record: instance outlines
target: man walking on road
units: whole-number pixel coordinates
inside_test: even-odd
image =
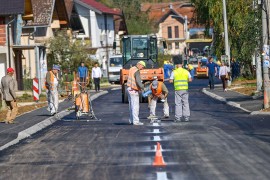
[[[98,63],[96,62],[94,65],[93,69],[92,67],[92,80],[94,80],[95,88],[96,93],[98,91],[100,91],[100,80],[102,76],[102,73],[100,67],[98,67]]]
[[[150,88],[152,92],[152,94],[150,96],[150,117],[149,115],[148,119],[151,119],[156,117],[156,106],[158,99],[162,99],[161,100],[163,103],[163,107],[164,117],[162,118],[169,118],[169,106],[167,101],[168,91],[168,90],[165,84],[164,83],[157,80],[155,80],[150,84]]]
[[[79,81],[80,85],[80,88],[81,90],[84,89],[84,88],[86,84],[87,82],[88,84],[88,68],[86,67],[85,66],[84,62],[81,62],[81,66],[78,67],[78,73],[77,77]]]
[[[58,90],[58,86],[59,82],[58,77],[58,73],[60,70],[60,66],[58,65],[53,65],[53,66],[52,70],[47,72],[46,77],[45,88],[46,86],[47,92],[48,109],[50,112],[52,116],[56,114],[58,110],[59,103]]]
[[[212,90],[214,90],[214,78],[217,74],[217,64],[213,62],[213,58],[211,56],[209,59],[209,63],[205,66],[207,66],[207,75],[209,79],[209,83],[211,91]]]
[[[135,125],[143,125],[143,123],[139,121],[139,91],[143,91],[144,90],[144,86],[141,81],[140,72],[146,65],[144,61],[139,61],[136,66],[133,66],[133,67],[129,69],[129,73],[127,83],[128,88],[126,93],[128,94],[129,106],[129,112],[130,114],[129,119],[129,123]]]
[[[5,100],[8,110],[7,114],[6,115],[6,119],[4,122],[8,124],[13,124],[17,114],[18,110],[16,99],[15,89],[16,87],[16,82],[12,77],[14,74],[14,69],[12,68],[8,68],[7,71],[7,75],[2,78],[1,81],[1,90],[3,95],[3,99]]]
[[[183,64],[182,56],[174,56],[174,61],[176,65],[176,69],[172,72],[170,79],[170,83],[174,83],[175,95],[175,122],[181,122],[181,119],[184,118],[184,122],[188,122],[190,117],[189,100],[188,87],[188,82],[192,82],[192,78],[189,72],[185,69],[184,69],[182,64]]]

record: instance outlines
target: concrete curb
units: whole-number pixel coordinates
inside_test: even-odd
[[[54,116],[46,119],[24,130],[18,133],[18,134],[17,138],[4,145],[0,147],[0,151],[1,151],[13,145],[18,143],[22,140],[28,137],[29,137],[35,133],[42,130],[43,129],[51,125],[65,116],[73,112],[71,111],[63,110],[56,115],[58,116]],[[96,94],[92,96],[91,95],[91,100],[94,100],[99,97],[103,95],[108,93],[108,91],[103,91],[101,92]]]
[[[235,102],[231,101],[227,101],[227,99],[217,95],[208,91],[204,88],[202,90],[203,93],[213,98],[226,103],[227,104],[233,107],[235,107],[249,113],[250,113],[252,112],[242,107],[241,106],[241,105]]]

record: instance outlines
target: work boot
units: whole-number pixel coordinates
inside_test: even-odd
[[[0,120],[0,123],[5,123],[7,121],[3,120]]]
[[[144,123],[140,122],[134,122],[133,125],[144,125]]]
[[[180,123],[182,121],[179,119],[175,119],[174,122],[176,123]]]
[[[166,119],[170,118],[169,117],[169,115],[165,115],[161,118]]]
[[[189,122],[189,117],[185,117],[184,120],[184,122]]]

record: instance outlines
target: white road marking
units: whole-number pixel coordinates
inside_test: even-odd
[[[160,136],[153,136],[153,140],[156,141],[161,141],[161,140]]]
[[[153,123],[153,126],[160,126],[160,124],[158,123]]]
[[[157,180],[168,180],[167,173],[165,172],[157,172]]]
[[[153,133],[160,133],[160,130],[158,129],[153,129]]]

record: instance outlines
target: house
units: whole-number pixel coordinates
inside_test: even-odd
[[[70,20],[73,8],[73,0],[45,0],[47,1],[39,0],[10,0],[8,1],[0,0],[1,5],[0,8],[0,53],[0,66],[6,68],[7,66],[15,68],[15,77],[18,83],[18,90],[32,89],[32,83],[31,79],[35,77],[39,79],[40,92],[45,79],[45,77],[47,70],[47,56],[46,44],[47,40],[54,36],[55,31],[58,29],[65,29],[67,33],[71,33],[70,31],[71,25]]]
[[[90,41],[89,48],[89,52],[94,52],[91,57],[95,57],[97,61],[101,64],[104,76],[107,76],[107,61],[111,55],[115,53],[113,45],[116,41],[118,52],[120,47],[120,36],[121,36],[127,33],[127,29],[125,23],[122,12],[117,9],[112,9],[100,3],[93,0],[74,0],[75,6],[78,13],[84,29],[84,33],[78,33],[76,38],[82,39],[86,41]]]
[[[141,7],[141,11],[147,12],[150,20],[153,21],[158,28],[157,36],[159,40],[159,46],[162,47],[162,41],[165,41],[167,44],[167,49],[166,53],[171,54],[183,54],[183,53],[187,54],[190,42],[190,33],[195,31],[201,34],[193,35],[196,39],[200,39],[200,38],[204,39],[204,35],[203,31],[199,32],[197,31],[198,27],[200,30],[204,29],[200,24],[199,26],[194,18],[195,9],[193,5],[187,1],[184,0],[170,3],[144,3]]]

